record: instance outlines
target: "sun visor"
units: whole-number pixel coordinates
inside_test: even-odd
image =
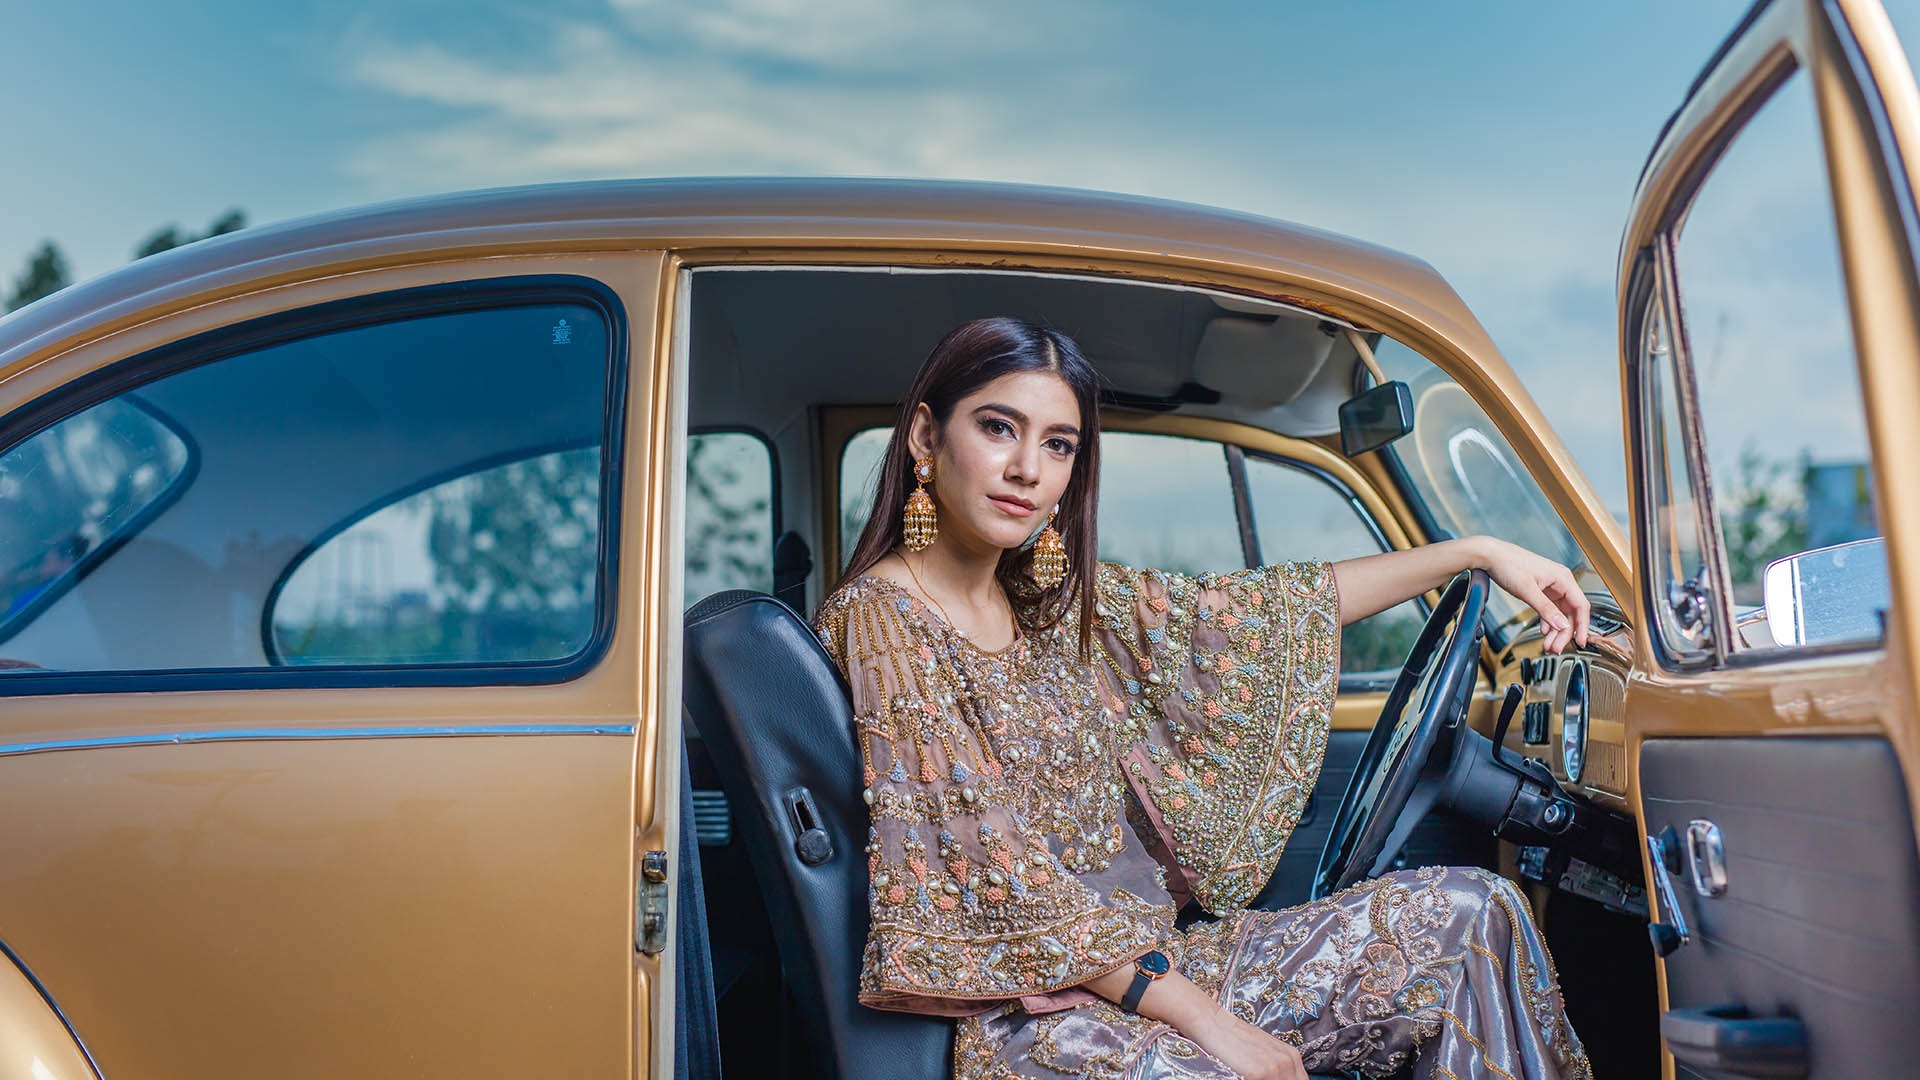
[[[1288,316],[1265,318],[1223,314],[1208,321],[1195,353],[1195,382],[1220,391],[1225,400],[1237,406],[1263,410],[1285,405],[1297,398],[1319,376],[1333,350],[1336,338],[1322,329],[1320,320]]]

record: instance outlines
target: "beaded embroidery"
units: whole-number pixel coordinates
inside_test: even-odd
[[[1102,564],[1095,664],[1078,659],[1075,615],[998,653],[982,652],[887,578],[859,577],[822,606],[815,629],[851,684],[869,807],[870,933],[863,966],[862,1000],[879,1007],[925,1008],[928,998],[947,999],[937,1010],[1068,988],[1172,939],[1173,906],[1160,868],[1127,821],[1127,804],[1137,798],[1158,835],[1151,838],[1196,895],[1216,912],[1244,902],[1268,879],[1317,774],[1337,672],[1338,610],[1332,574],[1325,563],[1300,562],[1202,580]]]

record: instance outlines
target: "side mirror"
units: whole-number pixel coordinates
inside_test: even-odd
[[[1874,538],[1814,550],[1773,561],[1766,566],[1763,579],[1763,601],[1770,633],[1778,646],[1811,645],[1877,639],[1883,634],[1882,618],[1891,601],[1884,538]]]
[[[1350,458],[1380,448],[1412,431],[1414,424],[1413,398],[1408,384],[1400,381],[1383,382],[1345,402],[1338,409],[1343,453]]]

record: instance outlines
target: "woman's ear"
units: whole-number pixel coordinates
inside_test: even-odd
[[[917,404],[910,422],[907,437],[907,447],[911,456],[915,460],[933,456],[936,446],[937,425],[929,407],[924,401]]]

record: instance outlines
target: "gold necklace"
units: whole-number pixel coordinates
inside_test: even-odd
[[[899,557],[922,594],[931,602],[944,620],[949,628],[964,639],[971,643],[972,639],[966,632],[961,630],[944,607],[919,578],[910,562],[903,553]],[[1018,622],[1015,618],[1013,643],[1017,643],[1020,638]]]

